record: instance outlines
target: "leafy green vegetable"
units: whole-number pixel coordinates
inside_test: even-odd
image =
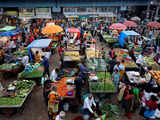
[[[18,55],[28,54],[28,50],[27,49],[23,49],[25,50],[17,51],[16,50],[15,54]]]
[[[9,97],[0,97],[0,106],[10,106],[19,105],[23,102],[24,98],[16,97],[13,98]]]
[[[19,65],[13,64],[4,64],[0,65],[0,70],[11,70],[16,69],[20,66]]]
[[[19,74],[20,76],[20,78],[25,78],[23,79],[30,78],[41,78],[43,75],[44,69],[39,69],[41,70],[36,69],[31,72],[26,72],[24,71]]]

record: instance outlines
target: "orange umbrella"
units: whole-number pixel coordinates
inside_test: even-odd
[[[42,34],[53,34],[58,33],[63,31],[63,28],[59,27],[61,26],[55,25],[47,25],[46,27],[42,29]]]

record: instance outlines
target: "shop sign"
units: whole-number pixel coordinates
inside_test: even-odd
[[[22,17],[34,17],[35,16],[34,12],[34,8],[20,8],[19,11],[19,16]]]
[[[51,18],[51,8],[36,8],[36,18]]]

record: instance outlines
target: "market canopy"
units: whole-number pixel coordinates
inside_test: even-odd
[[[150,22],[146,25],[153,28],[160,28],[160,23],[155,21],[151,21],[153,22]]]
[[[0,31],[8,31],[15,30],[17,28],[14,26],[6,26],[2,28],[0,28]]]
[[[139,17],[135,16],[136,17],[132,17],[131,20],[134,21],[141,21],[141,19]]]
[[[14,31],[2,32],[1,31],[0,36],[13,36],[20,33],[22,31],[19,30]]]
[[[126,22],[122,23],[128,27],[137,27],[137,24],[135,22],[131,21],[124,21]]]
[[[122,31],[120,34],[119,41],[119,45],[123,47],[124,47],[124,40],[129,36],[137,36],[141,35],[134,31]]]
[[[45,48],[49,46],[51,42],[51,39],[37,39],[39,40],[35,40],[30,44],[28,45],[28,49],[31,48]]]
[[[80,30],[76,28],[72,27],[70,28],[68,28],[67,31],[73,33],[80,33]]]
[[[109,29],[116,30],[124,30],[128,28],[123,24],[119,23],[116,23],[112,24],[109,28]]]
[[[50,39],[37,39],[39,40],[35,40],[30,44],[29,44],[27,48],[28,48],[28,54],[30,58],[31,61],[33,61],[33,60],[31,52],[31,48],[47,48],[50,44],[52,40]]]
[[[46,27],[42,29],[42,34],[53,34],[58,33],[63,31],[63,28],[57,25],[47,25]]]

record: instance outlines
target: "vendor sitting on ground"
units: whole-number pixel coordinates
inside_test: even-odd
[[[38,63],[39,63],[41,59],[39,58],[41,58],[40,55],[39,51],[36,51],[35,58],[35,62]]]
[[[83,107],[85,115],[86,114],[90,114],[88,115],[93,116],[95,113],[93,109],[91,108],[96,107],[96,103],[95,102],[92,94],[88,94],[88,98],[87,96],[84,100],[84,106]]]

